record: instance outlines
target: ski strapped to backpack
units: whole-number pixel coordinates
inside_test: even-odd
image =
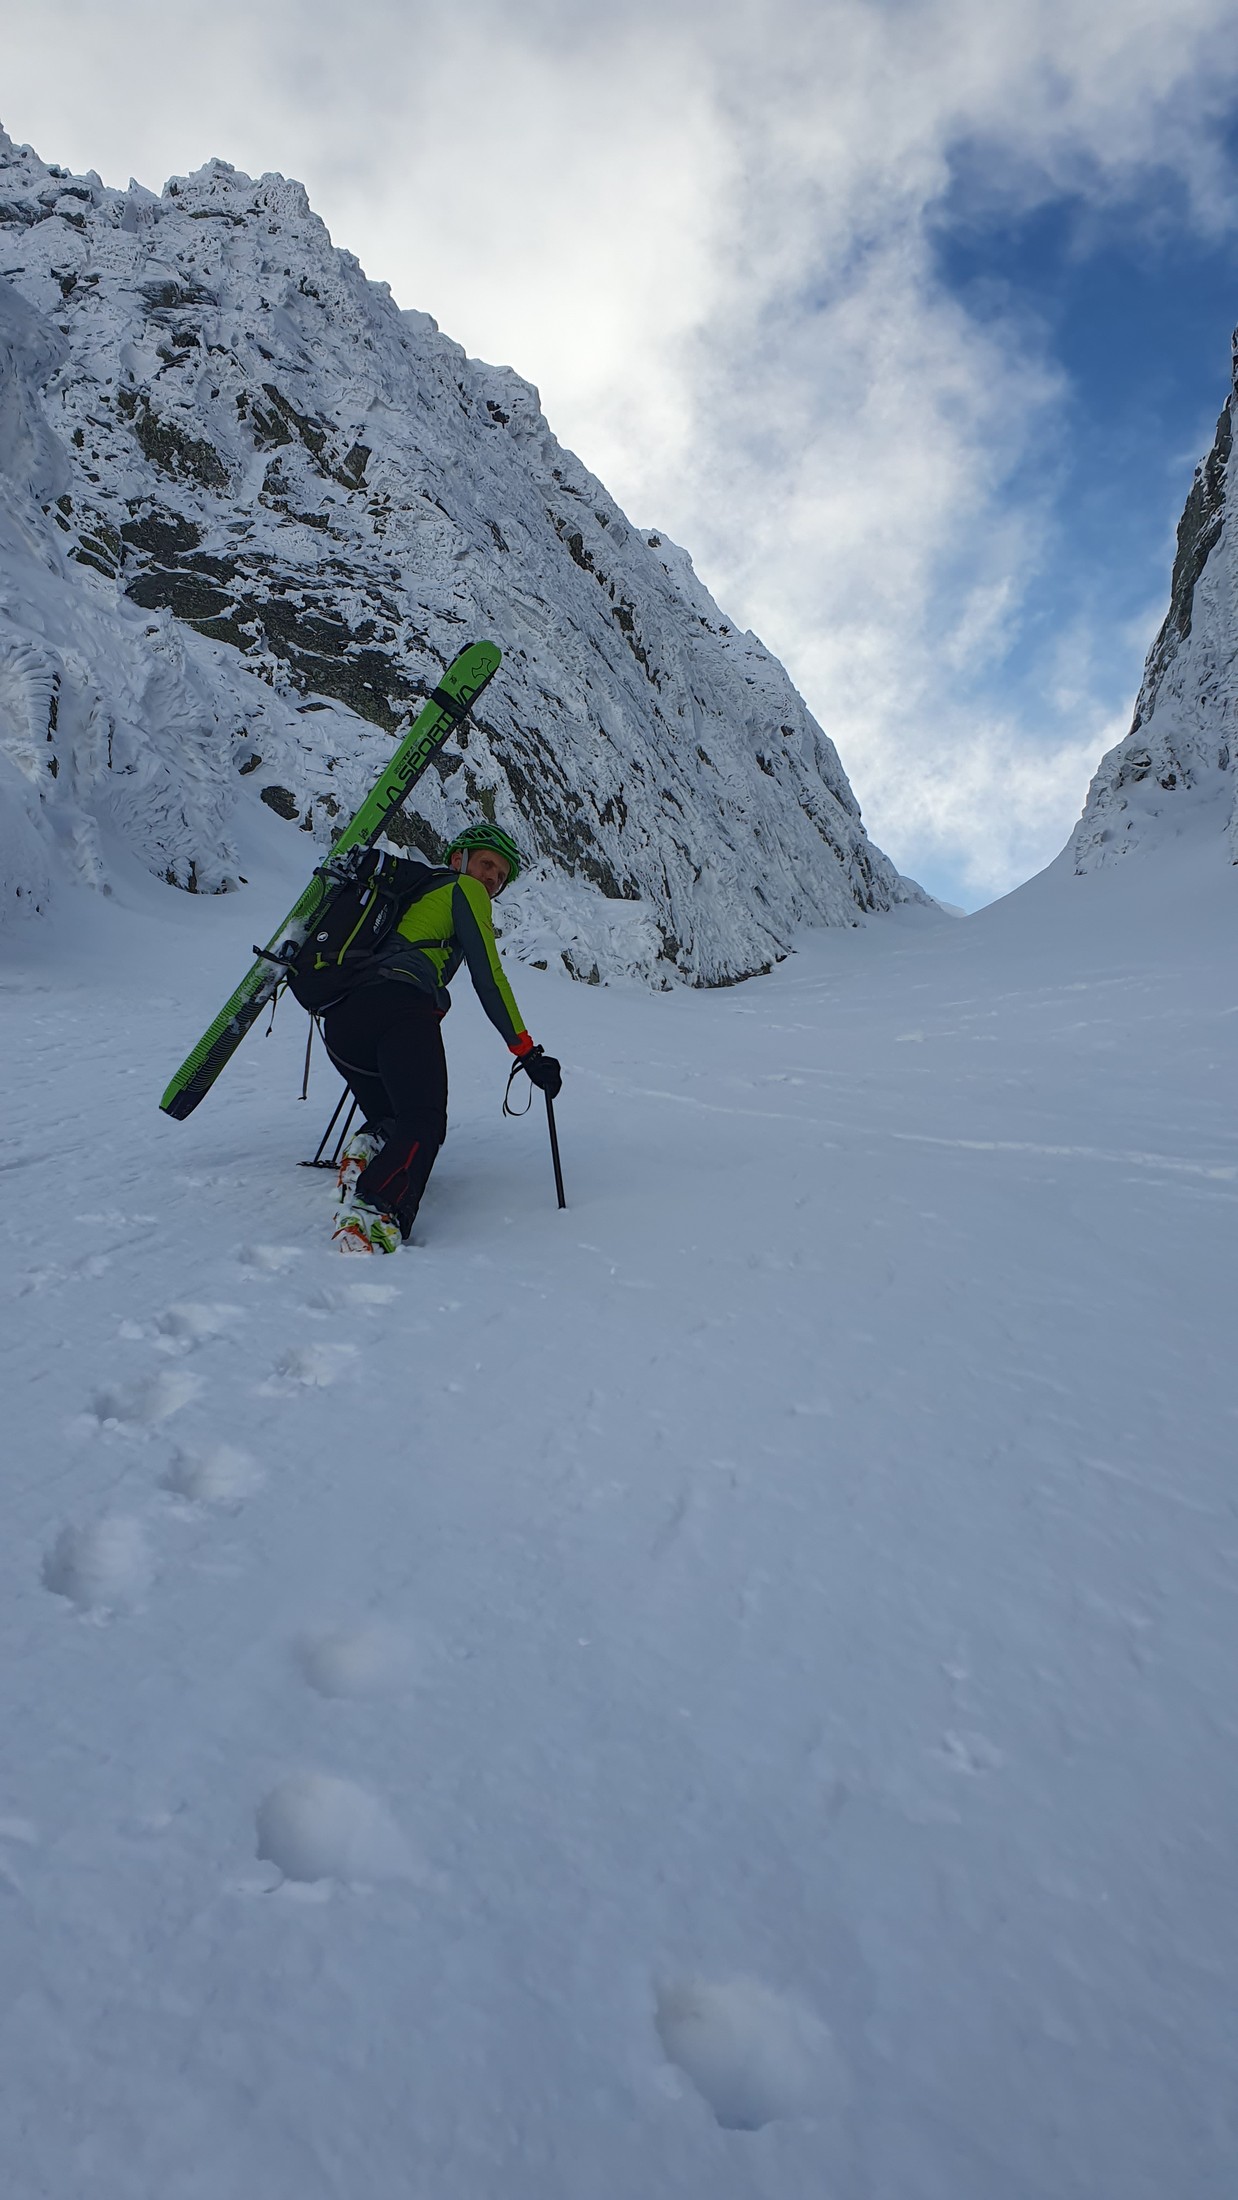
[[[468,645],[448,667],[364,802],[336,841],[326,865],[321,866],[238,987],[174,1075],[161,1100],[162,1111],[181,1121],[196,1108],[289,972],[289,957],[296,957],[324,908],[333,882],[324,874],[350,850],[366,847],[376,839],[438,750],[468,713],[500,665],[501,653],[495,644],[485,641]]]

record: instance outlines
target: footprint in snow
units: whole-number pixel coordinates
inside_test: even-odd
[[[220,1444],[204,1450],[179,1450],[161,1480],[161,1486],[192,1502],[228,1506],[238,1506],[262,1484],[262,1472],[248,1454],[227,1444]]]
[[[806,2008],[752,1980],[742,1978],[718,1983],[692,1976],[665,1984],[657,1993],[655,2023],[667,2059],[687,2076],[725,2130],[755,2130],[776,2119],[815,2114],[844,2103],[848,2092],[846,2076],[828,2028]]]
[[[297,1661],[307,1684],[319,1694],[330,1699],[352,1699],[395,1694],[412,1684],[413,1656],[411,1644],[395,1630],[380,1623],[370,1623],[302,1638],[296,1646]]]
[[[356,1311],[371,1312],[378,1307],[389,1303],[400,1296],[399,1287],[392,1283],[358,1283],[341,1286],[323,1285],[314,1291],[304,1303],[304,1311],[312,1317],[319,1318]]]
[[[125,1386],[104,1389],[93,1397],[89,1419],[100,1428],[114,1428],[124,1432],[156,1427],[201,1394],[205,1387],[203,1378],[184,1370],[170,1370]]]
[[[163,1311],[149,1325],[127,1320],[121,1324],[120,1336],[127,1341],[153,1341],[159,1350],[170,1353],[183,1353],[212,1338],[222,1335],[241,1317],[242,1309],[230,1305],[186,1304],[175,1305]]]
[[[242,1266],[252,1271],[268,1274],[281,1274],[287,1272],[302,1255],[302,1249],[298,1247],[270,1244],[246,1244],[239,1249],[238,1258]]]
[[[158,1315],[155,1321],[156,1341],[162,1350],[174,1352],[183,1352],[211,1339],[225,1334],[242,1315],[242,1309],[229,1304],[183,1303],[171,1306]]]
[[[132,1610],[141,1600],[153,1580],[154,1566],[142,1522],[128,1516],[113,1516],[89,1525],[65,1525],[44,1559],[42,1571],[43,1584],[55,1594],[65,1597],[82,1611],[100,1614]]]
[[[309,1883],[327,1879],[367,1883],[423,1877],[411,1848],[384,1805],[364,1789],[347,1780],[319,1772],[296,1775],[279,1784],[263,1801],[256,1812],[257,1855],[273,1864],[290,1882]]]
[[[357,1355],[357,1347],[344,1343],[325,1343],[288,1350],[281,1356],[272,1375],[257,1388],[262,1395],[287,1395],[301,1388],[325,1388],[337,1381]]]

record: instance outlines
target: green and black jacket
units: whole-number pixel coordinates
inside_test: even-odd
[[[492,924],[490,895],[479,880],[447,868],[431,869],[379,952],[372,978],[392,978],[411,983],[431,995],[443,1015],[450,1007],[449,984],[464,962],[483,1009],[514,1055],[524,1056],[534,1045],[524,1025],[502,966]]]

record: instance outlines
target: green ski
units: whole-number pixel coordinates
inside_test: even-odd
[[[366,799],[333,845],[332,856],[374,841],[454,728],[462,722],[500,665],[500,650],[485,640],[468,646],[452,661]],[[174,1075],[161,1100],[162,1111],[181,1121],[197,1107],[282,981],[281,951],[302,944],[329,883],[316,874],[244,979]]]

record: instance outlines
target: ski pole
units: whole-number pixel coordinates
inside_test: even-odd
[[[544,1093],[557,1197],[558,1208],[562,1210],[566,1208],[566,1203],[553,1105],[549,1092]]]
[[[338,1168],[352,1124],[358,1110],[358,1102],[354,1096],[352,1102],[337,1140],[335,1148],[328,1165],[332,1168]]]
[[[318,1168],[333,1168],[338,1160],[338,1151],[331,1160],[324,1160],[323,1156],[346,1101],[350,1096],[349,1088],[345,1084],[329,1123],[323,1134],[315,1155],[311,1161],[303,1161],[297,1165]],[[340,1137],[341,1146],[351,1123],[357,1104],[354,1098]]]

